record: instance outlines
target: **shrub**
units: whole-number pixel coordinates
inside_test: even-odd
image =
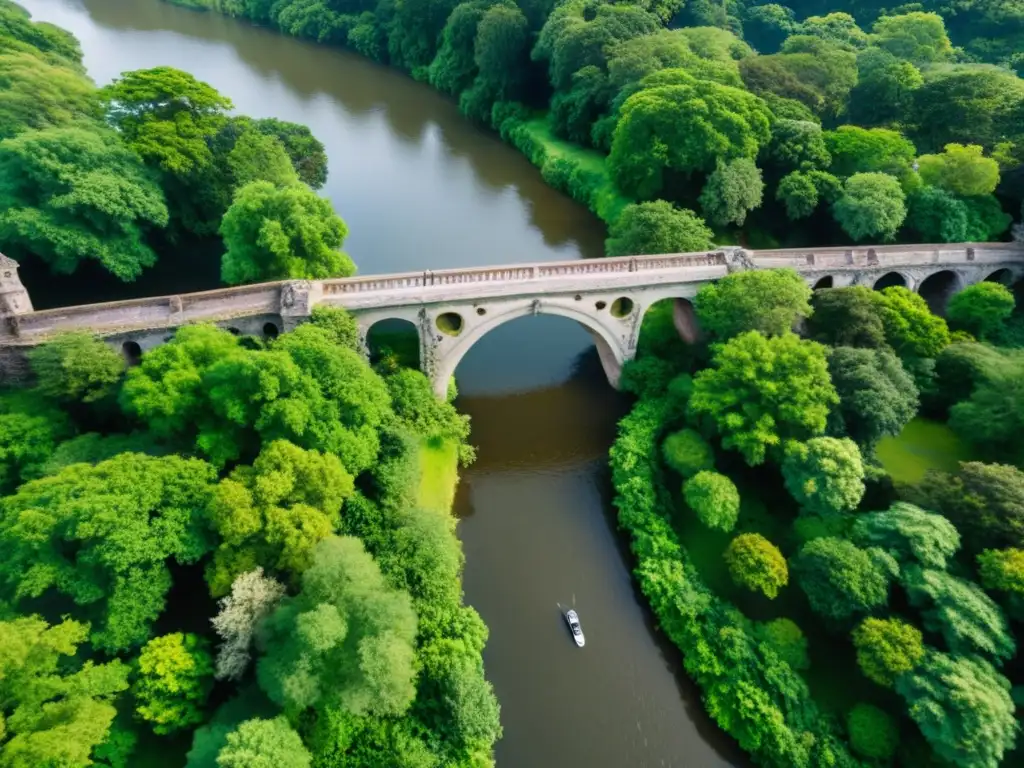
[[[755,633],[761,641],[767,645],[794,669],[801,670],[807,669],[810,665],[807,640],[802,631],[796,623],[787,618],[778,618],[760,625],[755,629]]]
[[[714,468],[714,455],[711,446],[695,431],[691,429],[683,429],[669,435],[663,443],[662,450],[666,464],[684,477],[691,477],[705,470],[710,470]]]
[[[700,472],[684,483],[683,490],[686,502],[694,511],[701,522],[709,528],[730,532],[735,525],[739,514],[740,498],[736,487],[728,477],[714,472],[705,470]]]
[[[857,653],[858,665],[867,677],[882,686],[891,687],[899,676],[914,669],[924,657],[923,635],[915,626],[894,618],[884,619],[868,617],[853,632],[852,637]]]
[[[774,599],[782,587],[787,585],[789,576],[786,561],[777,547],[761,535],[754,533],[746,533],[738,536],[730,543],[724,555],[733,581],[738,585],[764,594],[770,599]]]

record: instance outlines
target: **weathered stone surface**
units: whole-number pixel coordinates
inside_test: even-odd
[[[871,286],[891,273],[914,291],[930,276],[950,271],[949,290],[957,290],[1004,270],[1012,280],[1024,276],[1024,243],[966,244],[876,246],[752,251],[734,248],[702,253],[627,257],[409,273],[317,281],[282,281],[189,294],[39,311],[8,308],[0,326],[0,346],[31,346],[64,329],[85,329],[106,337],[114,346],[137,344],[141,352],[165,341],[179,325],[208,321],[240,333],[271,334],[290,329],[307,318],[317,304],[344,307],[357,316],[363,341],[372,325],[386,319],[406,319],[416,327],[420,337],[422,367],[441,396],[459,361],[478,339],[505,322],[532,314],[553,314],[577,320],[593,334],[608,380],[617,385],[622,364],[635,356],[642,316],[650,306],[663,299],[676,299],[675,321],[686,339],[694,339],[700,333],[689,302],[703,284],[739,270],[788,267],[799,271],[812,286],[827,277],[835,287],[858,284]],[[442,315],[457,315],[461,330],[452,334],[451,323],[438,324]]]

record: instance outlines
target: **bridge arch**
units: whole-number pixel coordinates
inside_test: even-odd
[[[923,279],[918,288],[918,293],[928,304],[933,313],[940,315],[944,315],[948,303],[953,294],[963,287],[963,279],[955,271],[946,269],[934,272]]]
[[[873,290],[882,290],[889,287],[911,287],[908,278],[900,272],[896,271],[891,271],[882,275],[875,280],[873,286]]]
[[[814,290],[829,289],[834,287],[834,279],[832,275],[825,275],[827,276],[820,277],[813,285],[812,289]]]
[[[394,316],[382,316],[372,320],[365,328],[364,336],[365,350],[371,365],[389,370],[401,365],[416,368],[421,368],[421,342],[419,329],[414,321],[406,317]]]
[[[449,381],[459,363],[473,345],[491,331],[513,320],[538,314],[559,316],[574,320],[586,329],[594,339],[603,369],[612,386],[617,386],[621,368],[627,357],[621,341],[598,317],[570,306],[556,303],[542,303],[538,306],[526,304],[508,309],[498,314],[488,314],[485,321],[471,325],[457,336],[449,338],[447,344],[438,345],[432,380],[435,392],[440,398],[445,395]],[[624,320],[613,320],[613,322],[622,322],[624,331],[627,327]]]
[[[1002,284],[1008,288],[1012,286],[1015,281],[1013,271],[1008,268],[1001,268],[984,277],[984,282],[996,282]]]

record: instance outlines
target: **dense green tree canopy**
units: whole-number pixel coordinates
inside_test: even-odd
[[[751,158],[744,157],[733,160],[727,163],[720,163],[709,176],[700,197],[701,205],[707,219],[714,224],[721,226],[731,224],[742,225],[746,219],[747,213],[761,205],[764,185],[762,181],[761,172]]]
[[[302,575],[302,589],[296,597],[287,597],[263,625],[259,639],[264,652],[257,667],[259,683],[272,700],[296,713],[308,707],[339,706],[350,713],[402,714],[415,695],[413,642],[416,635],[416,617],[407,594],[390,588],[360,541],[350,537],[333,537],[322,542],[314,549],[312,566]]]
[[[864,494],[864,468],[860,450],[852,440],[832,437],[816,437],[804,442],[794,441],[786,444],[782,470],[787,489],[805,512],[826,516],[849,512],[856,508]]]
[[[227,250],[223,257],[221,273],[223,281],[232,284],[289,278],[315,279],[350,276],[356,271],[350,258],[339,250],[348,232],[346,225],[334,211],[329,201],[318,196],[306,186],[294,184],[279,188],[267,181],[255,181],[238,190],[232,203],[225,214],[220,228]]]
[[[850,734],[851,745],[855,751],[870,759],[887,760],[892,758],[899,743],[899,732],[896,724],[885,711],[869,704],[859,703],[849,712],[847,719],[847,727]]]
[[[909,171],[916,155],[914,144],[897,131],[879,128],[867,129],[851,125],[845,125],[824,134],[825,145],[832,159],[830,170],[839,176],[847,177],[865,173],[881,173],[901,177]]]
[[[785,559],[777,547],[758,533],[744,533],[736,537],[731,541],[724,554],[730,575],[735,583],[746,588],[762,593],[770,599],[774,599],[778,594],[780,589],[788,584],[789,572]]]
[[[958,768],[997,768],[1006,752],[1013,747],[1018,729],[1014,716],[1014,705],[1009,695],[1010,683],[985,660],[969,656],[953,656],[931,651],[917,670],[898,678],[895,689],[906,701],[911,716],[936,754]]]
[[[6,554],[0,569],[7,596],[18,600],[37,597],[53,589],[73,599],[78,614],[94,619],[92,641],[98,647],[111,650],[131,648],[147,640],[152,623],[162,611],[171,582],[168,562],[195,563],[209,550],[211,544],[204,516],[214,476],[213,467],[199,460],[172,456],[157,458],[136,454],[124,454],[95,465],[73,464],[53,476],[26,483],[0,504],[0,537]],[[33,522],[29,528],[23,523],[27,515]]]
[[[66,413],[36,392],[15,390],[10,392],[0,392],[0,493],[11,492],[19,482],[42,474],[48,460],[54,452],[59,441],[70,436],[72,432],[72,425]]]
[[[912,377],[893,353],[880,349],[864,349],[846,346],[836,346],[829,351],[828,363],[831,379],[839,397],[839,404],[832,413],[835,431],[848,436],[861,447],[861,453],[870,453],[881,438],[898,435],[906,424],[916,415],[918,408],[918,390]],[[872,333],[877,326],[871,323]]]
[[[712,232],[696,214],[689,210],[675,208],[664,200],[628,205],[611,226],[605,252],[610,256],[697,252],[708,250],[712,247]]]
[[[179,632],[161,636],[151,640],[142,648],[138,658],[138,675],[133,686],[137,716],[151,724],[155,734],[166,734],[202,722],[204,705],[213,681],[213,662],[204,640],[193,634],[184,634]]]
[[[85,332],[67,332],[31,350],[28,357],[33,371],[39,381],[39,390],[50,397],[67,402],[92,402],[110,395],[123,374],[125,366],[123,357],[102,341]]]
[[[810,298],[812,293],[806,282],[794,269],[754,270],[734,272],[717,281],[705,284],[698,292],[694,302],[697,315],[703,329],[719,339],[725,340],[747,331],[757,331],[770,337],[789,333],[798,321],[811,314]]]
[[[768,339],[753,330],[733,338],[715,351],[711,367],[696,374],[689,413],[696,419],[707,418],[718,428],[724,447],[738,450],[750,466],[764,463],[769,450],[777,450],[786,439],[805,439],[824,432],[829,409],[839,401],[828,375],[824,348],[816,343],[801,340],[792,333]]]
[[[882,686],[891,687],[900,676],[915,669],[925,656],[922,633],[915,626],[896,618],[883,618],[867,617],[853,631],[852,637],[857,653],[857,661],[860,668],[867,677]]]
[[[100,111],[94,85],[80,72],[70,66],[68,62],[48,60],[35,52],[6,50],[0,57],[0,78],[6,87],[0,92],[0,138],[9,138],[30,129],[66,126],[77,121],[93,121],[99,119]]]
[[[889,174],[872,172],[853,174],[844,183],[842,195],[833,204],[834,216],[847,234],[855,240],[862,241],[870,239],[893,240],[906,215],[905,196],[897,179]]]
[[[882,317],[887,341],[902,358],[932,358],[939,354],[949,342],[949,331],[945,321],[931,312],[924,298],[902,286],[893,286],[884,289],[881,293],[882,300]]]
[[[166,226],[168,213],[161,190],[139,160],[137,155],[125,146],[115,133],[98,128],[75,126],[28,132],[0,143],[0,241],[9,255],[33,254],[48,263],[55,272],[72,273],[83,259],[95,259],[121,280],[132,281],[146,268],[153,265],[157,258],[143,237],[147,229]]]
[[[118,660],[96,665],[93,661],[76,662],[74,657],[88,635],[88,626],[68,619],[52,626],[37,616],[0,620],[0,719],[4,727],[0,732],[0,764],[14,768],[56,765],[81,768],[91,765],[93,749],[107,738],[116,713],[114,699],[128,687],[128,667]]]
[[[999,167],[997,161],[984,157],[982,146],[951,143],[946,145],[942,154],[922,155],[918,160],[918,170],[923,182],[946,190],[960,196],[973,196],[988,195],[994,191],[999,181]]]
[[[1013,312],[1015,305],[1014,295],[1006,286],[995,282],[982,282],[967,287],[952,297],[947,308],[948,321],[955,329],[965,330],[981,339],[993,338]]]
[[[876,20],[873,29],[872,43],[901,59],[920,64],[933,62],[951,58],[953,52],[942,17],[937,14],[916,11],[900,15],[885,16]]]
[[[811,338],[828,345],[850,347],[882,348],[886,346],[885,329],[882,318],[882,296],[863,285],[838,288],[828,288],[815,291],[812,298],[813,314],[807,319],[807,329]]]
[[[300,737],[291,727],[284,716],[268,720],[254,719],[241,723],[237,729],[227,734],[225,746],[219,752],[216,759],[218,768],[310,768],[311,758]]]
[[[662,452],[668,466],[679,473],[684,477],[691,477],[702,471],[714,469],[714,456],[713,449],[699,433],[691,429],[683,429],[666,436],[662,446]]]
[[[877,550],[863,550],[847,540],[830,537],[822,537],[811,540],[803,546],[791,564],[796,579],[816,613],[831,619],[844,620],[882,606],[887,602],[889,582],[898,567],[891,558]]]
[[[928,512],[906,502],[896,502],[888,510],[867,513],[858,516],[853,528],[853,540],[863,547],[877,547],[886,551],[904,566],[914,563],[926,568],[943,569],[959,548],[961,539],[954,525],[940,515]]]
[[[300,179],[282,142],[275,136],[262,133],[256,130],[247,130],[238,139],[227,157],[227,163],[230,168],[235,186],[242,187],[256,181],[267,181],[279,187],[295,184]]]
[[[810,665],[807,649],[808,643],[806,638],[797,624],[788,618],[778,618],[764,623],[755,629],[756,636],[766,644],[788,664],[794,669],[799,670],[807,669]]]
[[[685,501],[695,513],[702,523],[710,528],[726,531],[732,530],[737,521],[740,505],[740,497],[735,485],[727,476],[708,470],[702,470],[686,481],[683,486]]]

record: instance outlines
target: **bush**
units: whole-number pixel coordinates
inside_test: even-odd
[[[761,535],[754,533],[746,533],[738,536],[730,543],[724,555],[733,581],[738,585],[762,593],[770,599],[774,599],[781,588],[787,584],[789,576],[786,561],[777,547]]]
[[[879,760],[888,760],[894,755],[899,742],[899,734],[893,719],[878,707],[864,703],[858,703],[848,714],[847,723],[851,744],[854,750],[867,758]]]
[[[852,636],[857,652],[857,663],[868,678],[885,687],[892,687],[897,677],[914,669],[924,657],[923,635],[915,626],[894,618],[884,619],[868,617],[854,631]]]
[[[1013,293],[1004,285],[994,282],[982,282],[967,287],[952,297],[948,304],[947,313],[948,321],[952,327],[967,331],[980,339],[990,339],[996,335],[1013,312],[1015,305]]]
[[[801,670],[807,669],[810,665],[807,640],[802,631],[796,623],[787,618],[778,618],[760,625],[755,629],[755,633],[762,642],[766,644],[794,669]]]
[[[705,470],[712,470],[714,466],[714,454],[710,445],[695,431],[691,429],[683,429],[669,435],[662,444],[662,451],[666,464],[684,477],[691,477]]]
[[[735,526],[738,516],[740,504],[740,497],[735,485],[727,476],[711,471],[703,470],[684,483],[683,490],[686,502],[694,511],[701,522],[710,528],[728,532]]]

